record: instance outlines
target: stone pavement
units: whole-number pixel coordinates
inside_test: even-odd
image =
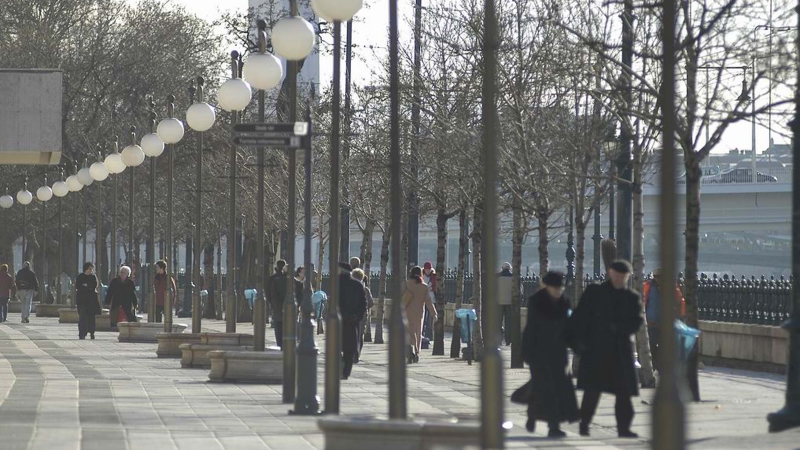
[[[155,344],[118,344],[115,333],[97,333],[98,340],[77,341],[77,325],[57,324],[57,320],[32,317],[31,324],[19,324],[19,315],[12,314],[9,321],[0,327],[0,449],[95,450],[322,449],[325,440],[317,428],[315,418],[288,416],[289,405],[281,404],[281,386],[208,384],[206,369],[181,369],[179,360],[155,358]],[[701,387],[705,401],[687,406],[689,449],[785,449],[800,448],[800,431],[766,436],[766,414],[783,406],[784,381],[782,376],[724,369],[708,369],[702,372]],[[423,355],[420,363],[408,367],[409,412],[419,417],[477,419],[479,408],[479,366],[448,358]],[[507,448],[606,450],[649,448],[649,403],[653,393],[647,390],[636,402],[635,430],[644,437],[639,440],[618,440],[615,435],[612,397],[604,396],[596,418],[592,438],[579,438],[576,424],[565,426],[569,438],[559,441],[545,440],[546,425],[542,422],[533,436],[524,431],[524,407],[506,402],[506,418],[514,424],[507,437]],[[385,414],[387,410],[387,345],[366,344],[362,362],[354,368],[353,376],[342,384],[341,411],[347,415]],[[529,371],[506,369],[506,396],[527,380]],[[210,331],[224,331],[224,322],[204,321],[204,327]],[[324,358],[319,357],[319,395],[324,399],[323,378]],[[241,323],[238,332],[252,332],[252,327]],[[272,329],[267,329],[268,341],[273,339]],[[318,339],[318,348],[324,349],[324,340]],[[508,348],[504,348],[504,359],[508,362]]]

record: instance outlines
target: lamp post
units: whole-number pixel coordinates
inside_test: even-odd
[[[633,171],[632,139],[628,121],[624,120],[621,123],[619,141],[619,152],[617,160],[617,171],[618,179],[617,186],[619,204],[616,211],[618,232],[617,247],[617,257],[628,261],[632,261],[633,211],[633,195],[632,191]],[[633,34],[633,23],[635,19],[632,0],[623,0],[623,12],[620,17],[622,22],[622,48],[621,52],[622,72],[620,79],[623,104],[632,105],[632,90],[631,77],[634,39]]]
[[[47,284],[49,290],[51,288],[49,282],[48,260],[47,229],[47,203],[53,196],[53,191],[47,184],[47,178],[45,174],[44,185],[38,188],[36,195],[38,200],[42,202],[42,254],[42,275],[43,283]],[[40,291],[40,304],[45,304],[47,300],[47,293],[45,288]]]
[[[79,201],[76,194],[73,198],[73,234],[76,240],[74,248],[75,252],[73,260],[73,266],[69,271],[76,274],[81,272],[79,268],[81,256],[81,238],[85,242],[85,226],[83,230],[79,229],[78,220],[78,211]],[[79,170],[77,163],[74,166],[74,174],[67,177],[66,184],[70,192],[76,193],[82,190],[83,186],[78,177]],[[71,302],[70,307],[76,307],[75,284],[73,283]],[[84,258],[86,261],[85,250],[84,245]],[[84,208],[86,203],[84,198]]]
[[[195,284],[191,303],[192,333],[201,333],[202,312],[200,295],[201,285],[200,261],[203,248],[202,221],[203,216],[202,207],[202,184],[203,144],[204,132],[212,127],[216,119],[214,110],[210,105],[204,102],[204,78],[200,75],[196,80],[197,88],[192,84],[189,89],[190,101],[194,102],[196,93],[198,102],[191,105],[186,114],[187,123],[189,127],[198,132],[198,149],[196,171],[195,222],[195,232],[193,246],[192,280]]]
[[[17,201],[23,206],[23,222],[22,245],[22,262],[26,261],[27,239],[27,206],[33,201],[33,194],[28,189],[28,179],[26,175],[23,189],[16,194]]]
[[[135,265],[135,252],[134,247],[135,223],[134,219],[135,209],[135,185],[134,168],[144,163],[145,155],[142,149],[136,142],[136,126],[130,126],[130,144],[124,148],[121,154],[123,162],[126,166],[132,168],[129,171],[129,195],[128,250],[126,254],[126,261],[129,266]]]
[[[156,260],[155,251],[156,229],[156,219],[155,215],[156,203],[156,158],[162,154],[166,145],[156,133],[156,120],[155,103],[151,97],[149,106],[150,106],[149,118],[150,124],[150,133],[144,135],[141,140],[141,145],[142,150],[146,156],[150,157],[150,203],[149,238],[147,244],[147,256],[150,272],[150,286],[147,293],[148,297],[147,306],[148,322],[152,323],[158,320],[156,308],[155,278],[157,271],[155,264]],[[172,283],[167,282],[167,286],[170,287]]]
[[[95,246],[95,256],[97,260],[97,272],[102,282],[104,277],[108,281],[108,267],[104,267],[105,271],[101,270],[101,266],[103,258],[102,255],[103,250],[102,245],[103,234],[102,229],[102,184],[98,182],[96,193]],[[98,144],[97,161],[90,166],[89,171],[90,176],[93,181],[105,181],[109,176],[109,171],[104,162],[100,144]],[[84,178],[81,182],[87,185]]]
[[[62,293],[63,254],[63,241],[62,237],[63,221],[63,199],[70,191],[64,179],[64,173],[62,168],[60,171],[60,180],[54,183],[51,190],[58,199],[58,230],[57,234],[58,250],[58,270],[56,287],[57,289],[56,304],[63,304]]]
[[[84,157],[83,167],[79,170],[75,176],[81,186],[80,188],[77,186],[68,178],[68,184],[70,184],[70,188],[76,192],[82,189],[83,186],[89,186],[94,182],[88,164],[88,157]],[[82,247],[82,251],[84,262],[89,261],[87,250],[88,246],[88,216],[89,212],[88,201],[88,192],[84,191],[83,200],[84,211],[82,229],[83,234]],[[76,263],[76,273],[80,273],[82,268],[81,262],[79,259]],[[96,272],[100,274],[100,261],[95,261]]]
[[[111,260],[109,270],[110,277],[113,278],[116,274],[118,262],[117,255],[117,211],[118,185],[119,177],[115,176],[113,182],[112,205],[113,210],[112,215],[111,244]],[[104,163],[110,174],[116,175],[122,173],[126,167],[119,152],[119,146],[118,137],[115,135],[112,145],[112,153],[107,156]]]
[[[769,432],[777,432],[800,426],[800,291],[792,289],[792,311],[790,319],[783,326],[789,333],[789,355],[785,406],[779,411],[768,415]],[[792,241],[794,245],[792,255],[792,272],[794,280],[800,280],[800,254],[796,246],[800,239],[800,175],[800,171],[794,170],[792,177],[793,208],[792,221]],[[800,156],[800,84],[796,84],[795,93],[795,117],[790,123],[793,135],[793,158],[796,162]],[[798,19],[798,29],[800,29],[800,8],[796,8]],[[796,41],[796,45],[800,48],[800,41]],[[800,70],[798,70],[798,81],[800,81]]]
[[[176,296],[170,288],[173,271],[174,258],[172,258],[173,244],[173,212],[174,172],[174,145],[182,139],[184,134],[184,127],[182,122],[174,117],[175,99],[174,95],[169,95],[166,100],[167,106],[167,117],[160,122],[157,128],[157,135],[167,145],[168,155],[167,198],[166,251],[168,255],[166,269],[167,288],[165,292],[164,319],[164,332],[172,332],[173,304]]]
[[[567,265],[567,281],[570,295],[575,299],[575,261],[576,253],[574,245],[574,206],[572,203],[572,198],[570,195],[570,201],[568,223],[568,229],[566,257]]]

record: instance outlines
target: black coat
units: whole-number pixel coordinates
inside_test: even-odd
[[[122,309],[130,322],[136,321],[135,315],[132,309],[138,305],[138,301],[136,295],[134,282],[129,277],[123,281],[119,278],[114,278],[110,283],[107,292],[105,301],[109,306],[109,310],[118,307]],[[116,323],[116,318],[112,311],[111,318],[112,324]]]
[[[89,314],[100,315],[101,311],[97,293],[98,281],[96,275],[89,275],[82,273],[76,277],[76,305],[79,311],[84,311]]]
[[[643,323],[641,302],[638,294],[630,289],[616,290],[608,281],[598,285],[588,286],[570,320],[569,327],[580,355],[580,361],[578,377],[578,388],[616,394],[638,396],[638,385],[636,379],[632,335],[637,332]]]
[[[33,290],[38,292],[39,288],[39,283],[37,278],[34,272],[27,267],[23,267],[22,269],[17,272],[16,279],[16,284],[17,290]]]
[[[273,322],[283,322],[283,317],[284,303],[286,299],[286,294],[288,289],[287,282],[287,275],[281,272],[273,274],[270,279],[270,293],[269,298]]]
[[[340,313],[343,320],[359,323],[363,318],[367,309],[367,303],[364,285],[359,281],[352,279],[349,273],[340,274],[339,283],[339,298],[338,298]]]
[[[572,381],[565,371],[568,362],[566,336],[566,328],[571,307],[568,299],[564,297],[554,301],[544,288],[530,297],[527,324],[524,331],[522,345],[522,357],[531,368],[530,395],[529,401],[535,406],[535,419],[550,422],[576,421],[579,417],[577,402]]]

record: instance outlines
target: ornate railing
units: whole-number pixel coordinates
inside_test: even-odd
[[[715,274],[709,277],[702,273],[698,289],[698,315],[700,320],[769,325],[779,325],[789,318],[791,311],[791,280],[786,280],[783,276],[779,279],[762,277],[758,278],[753,276],[749,278],[724,275],[720,278]]]

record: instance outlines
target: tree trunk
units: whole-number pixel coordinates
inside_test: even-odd
[[[476,314],[476,323],[472,330],[473,352],[474,358],[477,362],[482,360],[484,343],[483,341],[482,322],[482,278],[483,268],[481,263],[482,257],[482,226],[483,218],[482,201],[476,204],[474,208],[474,220],[473,231],[471,235],[473,248],[473,296],[472,301]]]
[[[215,249],[213,244],[207,244],[204,249],[203,261],[204,273],[204,284],[203,288],[207,291],[206,299],[202,316],[205,319],[212,319],[216,318],[216,299],[214,287],[214,251]]]
[[[548,228],[548,222],[550,213],[544,208],[540,208],[537,215],[538,223],[538,234],[539,240],[538,247],[539,261],[540,265],[539,272],[540,278],[544,276],[549,270],[549,252],[548,247],[549,243]]]
[[[264,298],[266,298],[271,289],[270,276],[273,271],[273,268],[275,264],[275,247],[274,242],[275,238],[275,234],[273,230],[269,230],[265,238],[264,261],[263,286]],[[269,323],[272,316],[271,303],[267,300],[265,303],[265,317]],[[313,274],[308,274],[311,278],[313,283]]]
[[[360,254],[362,263],[363,270],[365,274],[365,284],[370,287],[371,283],[371,267],[374,229],[376,225],[374,219],[367,219],[363,234]],[[367,311],[367,324],[364,336],[364,342],[372,342],[373,339],[371,322],[372,314],[371,307]]]
[[[317,285],[322,290],[322,274],[324,265],[325,247],[327,241],[324,235],[324,218],[321,214],[318,221],[319,225],[318,233],[319,247],[317,266],[318,268]],[[322,333],[323,321],[318,321],[318,334]],[[331,268],[330,270],[331,274],[335,274],[337,268]]]
[[[686,159],[686,219],[685,242],[685,265],[684,296],[686,304],[686,322],[690,326],[698,329],[697,300],[698,271],[699,259],[699,225],[701,212],[700,195],[700,181],[701,175],[700,160],[692,156]],[[696,345],[690,355],[687,367],[690,387],[694,401],[699,402],[700,398],[698,373],[699,357]]]
[[[644,240],[642,174],[642,155],[641,146],[635,145],[634,150],[632,194],[633,198],[633,269],[633,283],[634,289],[641,293],[643,289],[645,264],[644,247]],[[655,388],[656,384],[646,321],[636,335],[637,350],[641,366],[640,381],[643,388]]]
[[[443,291],[445,280],[445,265],[447,237],[447,222],[451,216],[447,214],[446,210],[440,206],[437,212],[437,242],[436,265],[437,280],[435,292],[434,293],[436,301],[435,307],[438,315],[438,319],[434,325],[434,341],[432,355],[444,355],[444,298]]]
[[[374,341],[375,344],[384,344],[383,332],[383,328],[385,308],[385,304],[387,281],[387,270],[389,259],[390,234],[391,230],[387,226],[383,233],[381,246],[380,265],[380,273],[378,295],[376,322],[376,327]]]
[[[585,237],[587,224],[581,208],[577,209],[575,217],[576,245],[575,272],[575,278],[574,295],[575,299],[579,298],[582,294],[584,286],[585,260]]]
[[[242,266],[239,272],[239,280],[242,289],[248,289],[256,286],[254,274],[255,274],[255,261],[257,250],[257,245],[252,236],[244,235],[244,249],[242,253]],[[253,312],[248,302],[242,292],[238,292],[242,301],[238,302],[237,322],[253,322]]]
[[[217,264],[216,277],[215,275],[216,284],[215,282],[216,290],[216,298],[219,299],[220,303],[219,307],[216,310],[216,320],[224,320],[223,313],[224,308],[221,301],[223,297],[222,268],[221,264],[222,258],[222,245],[221,236],[221,231],[218,235],[217,244],[217,256],[216,260]]]
[[[462,209],[459,213],[459,239],[458,262],[455,292],[455,310],[461,309],[463,301],[465,270],[467,251],[469,240],[469,232],[467,228],[467,214],[466,209]],[[451,358],[459,358],[461,351],[460,319],[454,317],[450,355]]]
[[[511,311],[510,324],[506,322],[505,327],[511,327],[510,333],[511,339],[511,368],[523,368],[522,352],[521,348],[522,344],[521,329],[521,308],[522,296],[519,288],[521,284],[522,254],[522,246],[527,224],[521,206],[520,198],[515,195],[512,216],[513,225],[512,238],[512,284]]]

